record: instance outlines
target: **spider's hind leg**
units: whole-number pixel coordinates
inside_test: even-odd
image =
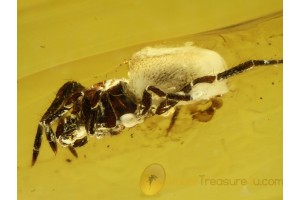
[[[158,106],[156,109],[155,114],[161,115],[167,112],[174,107],[176,109],[175,110],[172,116],[170,124],[167,130],[168,135],[173,127],[178,116],[180,109],[181,108],[175,105],[181,101],[191,101],[193,100],[190,94],[189,93],[192,89],[194,85],[201,83],[211,83],[215,81],[216,77],[217,76],[204,76],[194,80],[190,83],[183,87],[179,92],[175,93],[166,93],[158,88],[154,86],[148,86],[144,92],[143,99],[142,101],[146,108],[149,109],[152,100],[151,99],[151,94],[148,92],[151,92],[160,97],[165,98]]]
[[[217,80],[221,80],[226,79],[237,74],[241,73],[254,67],[260,67],[265,66],[278,64],[282,64],[283,62],[283,60],[250,60],[236,66],[229,69],[218,74],[217,75]]]

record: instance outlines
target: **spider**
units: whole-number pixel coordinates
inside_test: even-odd
[[[176,108],[170,126],[173,126],[177,114],[176,109],[179,105],[185,104],[189,104],[212,98],[212,97],[224,94],[228,91],[226,83],[227,78],[245,71],[256,66],[261,66],[279,64],[283,63],[283,60],[250,60],[226,70],[226,65],[224,60],[217,52],[190,45],[176,47],[147,47],[135,53],[131,58],[128,64],[129,68],[128,79],[116,79],[103,81],[95,84],[88,88],[75,81],[66,82],[58,91],[54,100],[39,122],[34,142],[32,160],[32,166],[34,165],[38,157],[42,141],[42,136],[44,132],[51,148],[56,155],[57,151],[57,143],[68,148],[75,157],[78,157],[75,148],[85,145],[88,141],[88,136],[95,136],[99,138],[118,134],[125,128],[133,127],[138,124],[143,122],[145,118],[154,115],[159,115],[172,113],[171,109]]]

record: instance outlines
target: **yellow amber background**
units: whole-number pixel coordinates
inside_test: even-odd
[[[87,86],[102,80],[127,76],[127,68],[123,61],[144,46],[161,44],[170,45],[179,45],[192,41],[197,45],[217,51],[224,57],[229,67],[250,59],[282,59],[282,1],[221,1],[217,3],[213,1],[150,1],[146,3],[142,1],[70,1],[18,1],[18,185],[18,199],[139,199],[146,198],[139,188],[140,177],[144,169],[151,163],[159,163],[164,167],[167,175],[164,188],[152,199],[282,199],[282,65],[255,69],[231,78],[229,82],[230,92],[222,97],[224,106],[218,110],[211,121],[204,123],[192,120],[186,109],[181,110],[170,137],[166,137],[166,132],[170,119],[159,116],[150,117],[145,123],[124,131],[120,135],[102,140],[90,139],[88,144],[78,150],[79,158],[75,160],[67,149],[59,148],[58,155],[54,155],[44,138],[39,158],[35,166],[30,168],[32,148],[38,121],[53,99],[58,88],[68,80],[76,80]],[[229,180],[233,185],[225,184]],[[239,23],[238,26],[227,27]],[[254,20],[248,23],[243,23],[249,20]]]

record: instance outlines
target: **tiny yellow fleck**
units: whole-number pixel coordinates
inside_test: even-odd
[[[164,185],[166,177],[166,174],[164,169],[163,166],[157,163],[154,163],[146,167],[141,175],[140,182],[140,187],[142,191],[145,195],[150,196],[157,194],[159,192],[160,192]]]

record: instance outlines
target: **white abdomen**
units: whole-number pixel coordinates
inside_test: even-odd
[[[226,70],[226,64],[223,58],[217,53],[211,50],[201,48],[189,45],[190,46],[174,47],[147,47],[138,52],[133,55],[129,63],[129,70],[128,74],[129,78],[129,89],[135,96],[139,102],[142,98],[143,93],[146,87],[150,85],[154,86],[168,93],[173,92],[177,92],[193,80],[200,77],[210,75],[215,75],[225,70]],[[192,96],[196,96],[201,99],[202,97],[205,99],[218,94],[223,94],[228,91],[227,87],[225,82],[217,82],[212,84],[201,84],[191,91]],[[212,90],[214,86],[222,88],[220,90],[216,88]],[[198,94],[193,95],[196,91]],[[202,92],[198,90],[204,90]]]

